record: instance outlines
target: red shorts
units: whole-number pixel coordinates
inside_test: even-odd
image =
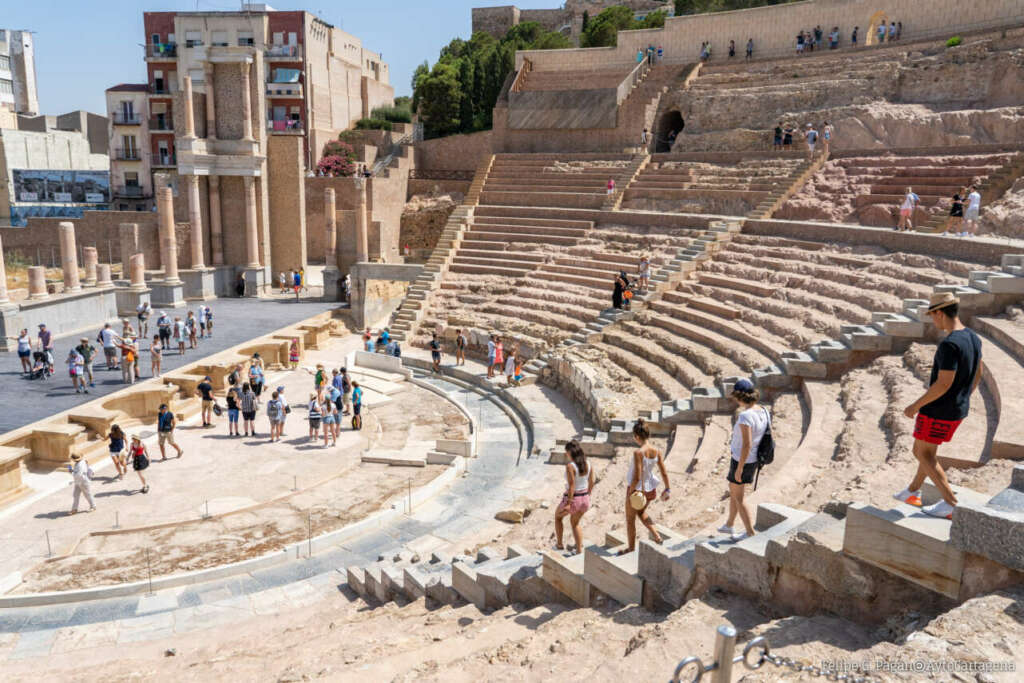
[[[915,439],[934,444],[939,444],[951,441],[952,437],[962,420],[951,421],[934,419],[920,413],[916,417],[915,427],[913,435]]]

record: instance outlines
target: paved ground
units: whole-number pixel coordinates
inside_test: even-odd
[[[519,457],[520,436],[506,414],[487,397],[454,386],[440,378],[416,373],[483,422],[477,456],[469,466],[468,473],[435,498],[395,522],[311,558],[297,558],[282,565],[192,587],[171,589],[150,594],[75,604],[3,610],[0,614],[0,658],[12,660],[47,656],[51,653],[109,644],[169,639],[179,633],[224,626],[242,620],[323,599],[324,594],[336,593],[345,581],[344,566],[373,562],[382,550],[414,549],[422,554],[451,544],[478,527],[491,526],[494,535],[503,524],[494,520],[492,515],[515,500],[528,495],[551,473],[540,457]]]
[[[95,386],[88,395],[76,394],[71,385],[63,362],[70,348],[78,344],[81,334],[55,340],[56,375],[44,381],[29,381],[22,375],[20,361],[16,353],[0,354],[0,432],[8,431],[87,402],[92,399],[125,388],[119,370],[106,371],[100,347],[100,360],[95,366]],[[319,313],[336,304],[282,298],[278,299],[219,299],[209,303],[214,314],[215,337],[201,340],[198,348],[183,355],[165,354],[162,371],[166,372]],[[144,345],[139,365],[144,378],[150,377],[149,345]],[[98,326],[89,336],[93,340],[103,325]],[[185,314],[186,309],[177,309],[175,313]]]

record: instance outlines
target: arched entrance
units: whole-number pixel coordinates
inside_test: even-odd
[[[676,110],[672,110],[662,114],[657,123],[654,133],[654,153],[669,152],[677,136],[684,129],[685,123],[680,111]]]
[[[879,25],[886,26],[888,22],[886,15],[884,11],[877,11],[871,17],[868,28],[864,36],[864,46],[870,46],[877,45],[878,41],[877,30]]]

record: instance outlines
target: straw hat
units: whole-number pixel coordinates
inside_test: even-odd
[[[82,459],[82,455],[79,453],[72,453],[70,457],[73,461],[77,462]]]
[[[946,291],[932,294],[929,301],[928,312],[933,312],[954,304],[959,304],[960,300],[951,292]]]
[[[129,436],[129,440],[134,441],[142,441],[142,437],[137,434],[132,434]]]
[[[629,501],[632,508],[637,511],[641,510],[646,506],[648,501],[644,492],[638,489],[629,495]]]

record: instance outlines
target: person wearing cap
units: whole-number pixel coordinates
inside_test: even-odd
[[[210,376],[205,376],[202,382],[197,385],[195,394],[201,397],[201,405],[202,427],[213,427],[212,421],[214,400],[212,382]]]
[[[83,376],[83,366],[84,362],[83,358],[76,349],[72,348],[69,352],[67,363],[70,378],[75,389],[76,393],[88,393]]]
[[[73,515],[78,512],[80,497],[84,495],[85,499],[89,504],[88,512],[93,512],[96,508],[93,496],[91,492],[91,480],[93,472],[87,461],[83,457],[80,453],[72,453],[71,458],[73,465],[70,469],[73,479],[73,502],[70,514]]]
[[[88,387],[94,387],[93,362],[95,358],[97,350],[90,343],[88,337],[81,337],[79,345],[74,349],[83,357],[83,367],[84,375],[81,379],[84,388],[85,382],[88,381]]]
[[[283,424],[284,416],[284,409],[279,396],[279,394],[276,390],[272,395],[271,400],[267,402],[266,411],[269,420],[270,430],[270,443],[280,439],[280,429]]]
[[[755,534],[750,511],[744,502],[745,486],[752,483],[757,470],[757,454],[760,443],[770,425],[770,417],[766,408],[757,405],[759,398],[759,391],[749,379],[741,378],[734,385],[730,398],[738,404],[741,409],[734,424],[730,446],[731,455],[729,471],[726,478],[728,483],[729,507],[727,522],[717,530],[730,536],[737,541]],[[744,532],[734,532],[734,526],[738,514],[744,526]]]
[[[176,424],[176,419],[173,413],[166,404],[161,404],[159,407],[157,423],[158,431],[158,444],[162,456],[162,460],[166,460],[166,454],[165,445],[169,444],[176,449],[178,458],[182,457],[183,452],[176,442],[174,436],[174,431]]]
[[[139,331],[140,336],[144,337],[148,336],[148,320],[153,312],[149,301],[143,301],[136,308]]]
[[[145,494],[149,492],[150,488],[144,477],[142,471],[148,468],[150,462],[150,458],[148,452],[139,435],[133,434],[131,437],[131,444],[128,450],[129,459],[133,469],[139,477],[142,484],[141,492]]]
[[[170,348],[170,341],[172,333],[172,321],[165,311],[160,311],[157,321],[158,332],[162,347],[165,351]]]
[[[969,413],[970,396],[979,384],[983,370],[981,340],[973,331],[963,325],[958,316],[959,299],[950,292],[932,293],[927,311],[929,317],[938,330],[945,335],[936,349],[928,389],[921,397],[904,410],[906,417],[915,419],[913,454],[918,461],[917,471],[909,485],[893,497],[912,506],[922,506],[921,488],[926,477],[931,480],[943,498],[936,503],[922,509],[926,514],[951,519],[957,499],[937,458],[938,445],[950,441],[959,425]]]
[[[104,352],[108,370],[113,370],[118,368],[116,341],[117,337],[110,324],[106,323],[98,335],[97,340],[102,344]]]
[[[805,135],[808,147],[808,160],[813,159],[815,147],[818,137],[818,133],[814,128],[812,123],[807,123],[806,127],[807,129]]]

